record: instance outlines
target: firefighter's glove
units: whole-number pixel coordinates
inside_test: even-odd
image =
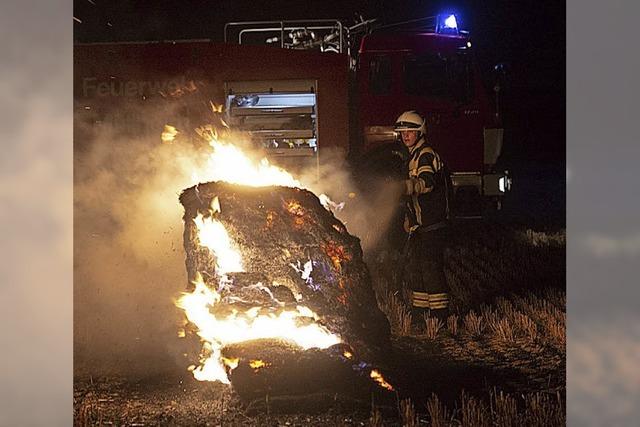
[[[405,181],[405,194],[407,196],[416,194],[417,195],[426,193],[432,190],[434,188],[428,186],[423,179],[417,177],[413,177]]]
[[[405,185],[405,195],[410,195],[418,193],[417,189],[418,189],[420,185],[420,181],[418,177],[413,177],[404,181]]]

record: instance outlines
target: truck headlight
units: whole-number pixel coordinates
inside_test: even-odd
[[[498,187],[500,192],[504,193],[510,190],[512,182],[511,178],[506,175],[501,177],[500,177],[498,181]]]

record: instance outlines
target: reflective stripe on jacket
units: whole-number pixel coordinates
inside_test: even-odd
[[[410,150],[408,167],[409,171],[409,179],[405,181],[405,192],[407,196],[407,220],[409,229],[413,230],[446,221],[448,216],[448,179],[445,166],[437,152],[422,137]]]

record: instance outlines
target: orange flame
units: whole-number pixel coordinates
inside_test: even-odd
[[[268,159],[255,153],[251,155],[243,151],[237,144],[224,140],[215,127],[207,124],[196,129],[197,133],[208,142],[211,149],[203,164],[191,173],[192,185],[202,182],[221,181],[237,184],[257,187],[270,186],[280,186],[302,188],[309,188],[285,170],[270,163]],[[343,203],[337,204],[324,194],[319,194],[319,200],[326,209],[342,209]],[[170,125],[166,125],[162,135],[163,142],[171,142],[179,132],[176,128]],[[212,103],[212,109],[218,109],[216,105]]]
[[[221,360],[223,364],[231,370],[235,369],[238,366],[239,362],[239,358],[231,358],[221,357]]]
[[[394,390],[393,386],[386,381],[383,377],[379,371],[375,369],[371,371],[370,376],[372,379],[382,387],[388,390],[393,391],[395,391]]]
[[[260,370],[258,369],[269,366],[269,364],[261,360],[251,360],[249,361],[249,365],[252,369],[256,370]]]
[[[297,306],[295,310],[282,311],[279,315],[271,314],[258,314],[257,307],[244,313],[233,312],[223,317],[216,316],[215,309],[220,303],[221,295],[216,291],[210,288],[204,283],[199,274],[194,283],[196,289],[191,293],[186,293],[176,302],[177,306],[184,309],[188,319],[198,328],[198,335],[203,339],[205,356],[198,367],[193,372],[196,379],[213,381],[218,380],[224,383],[229,383],[221,355],[222,348],[227,345],[262,338],[280,338],[291,342],[304,349],[315,348],[326,348],[340,342],[339,337],[329,331],[323,326],[317,323],[299,324],[298,320],[304,318],[318,319],[317,315],[305,306]]]

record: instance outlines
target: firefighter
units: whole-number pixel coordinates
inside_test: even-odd
[[[404,180],[403,188],[406,201],[405,229],[409,234],[405,254],[407,261],[405,273],[405,280],[412,292],[412,309],[413,319],[420,323],[425,313],[445,321],[449,311],[449,289],[444,272],[444,249],[447,237],[449,212],[449,191],[450,185],[448,173],[442,160],[426,138],[426,127],[424,118],[414,111],[406,111],[399,116],[394,127],[408,151],[408,179]]]

